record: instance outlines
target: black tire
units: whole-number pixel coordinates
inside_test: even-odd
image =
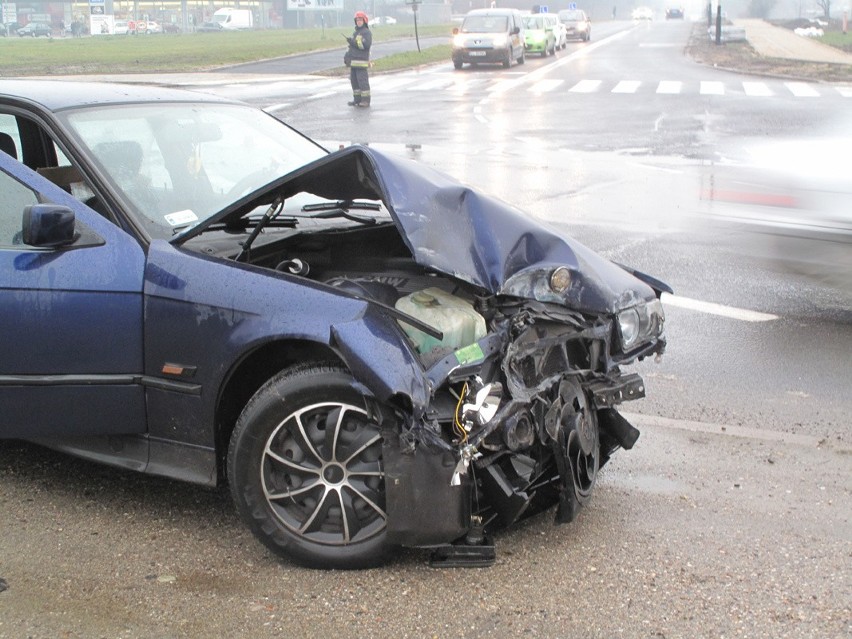
[[[509,68],[511,67],[512,59],[512,53],[510,49],[507,53],[507,57],[503,60],[502,64],[503,68]]]
[[[523,51],[517,61],[518,66],[519,65],[523,65],[525,62],[525,54]]]
[[[382,442],[378,425],[368,418],[364,399],[351,375],[338,365],[300,365],[283,371],[266,383],[245,406],[231,438],[227,466],[231,492],[239,513],[255,535],[270,549],[303,565],[317,568],[358,569],[380,565],[387,557],[384,475],[381,459]]]
[[[454,60],[453,63],[455,69],[458,70],[462,69],[464,63],[460,60]]]

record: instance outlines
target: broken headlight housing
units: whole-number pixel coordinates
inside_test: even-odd
[[[618,313],[617,318],[618,333],[623,350],[628,351],[639,345],[662,335],[664,323],[664,313],[662,305],[659,299],[629,308]]]

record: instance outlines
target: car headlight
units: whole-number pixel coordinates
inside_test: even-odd
[[[650,302],[633,307],[620,312],[617,316],[617,324],[622,347],[626,351],[637,345],[648,341],[661,335],[663,331],[664,319],[664,311],[660,301],[656,299]]]
[[[466,40],[466,35],[459,34],[454,36],[453,41],[453,46],[457,48],[464,48]]]

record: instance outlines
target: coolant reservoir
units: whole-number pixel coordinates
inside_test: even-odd
[[[439,340],[401,321],[401,327],[413,342],[419,354],[427,354],[437,348],[448,352],[473,343],[485,336],[486,332],[485,319],[466,301],[433,286],[410,294],[399,299],[395,305],[397,309],[443,332],[443,340]]]

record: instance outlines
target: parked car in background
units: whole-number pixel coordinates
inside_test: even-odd
[[[668,8],[665,15],[667,20],[672,19],[684,19],[684,14],[683,9],[679,8]]]
[[[633,20],[639,21],[640,20],[645,20],[652,21],[654,15],[652,9],[646,6],[641,6],[633,10],[631,15]]]
[[[585,11],[577,9],[560,10],[557,15],[560,22],[565,26],[568,39],[578,39],[584,41],[589,41],[591,37],[591,21]]]
[[[556,49],[563,49],[567,47],[568,40],[566,27],[558,18],[557,14],[552,14],[548,13],[544,14],[552,26],[556,44]]]
[[[31,22],[17,30],[17,34],[22,37],[28,36],[33,37],[38,37],[43,36],[48,37],[52,36],[53,31],[51,25],[43,22]]]
[[[616,409],[619,404],[645,396],[645,383],[630,366],[665,351],[664,318],[659,296],[670,288],[650,276],[611,261],[529,215],[416,161],[357,145],[330,152],[260,109],[211,95],[145,86],[0,79],[0,336],[0,438],[25,439],[97,461],[210,486],[228,484],[240,516],[262,544],[306,566],[352,569],[379,564],[398,546],[434,549],[439,563],[482,565],[495,559],[490,534],[555,505],[557,523],[568,523],[591,497],[599,470],[618,448],[631,448],[640,434]]]
[[[199,25],[196,29],[197,32],[206,33],[214,33],[223,32],[224,28],[220,22],[207,21]]]
[[[554,32],[554,26],[550,19],[550,14],[532,14],[523,16],[522,23],[524,32],[525,52],[528,54],[538,54],[545,57],[556,53],[556,36]]]
[[[125,20],[115,20],[113,30],[114,35],[127,35],[131,33],[130,31],[129,22]]]
[[[370,21],[371,24],[378,24],[393,25],[398,23],[397,19],[393,17],[389,16],[380,16],[375,18]]]
[[[525,61],[525,40],[522,26],[523,22],[521,12],[515,9],[475,9],[466,14],[460,27],[453,28],[452,59],[455,69],[461,69],[464,63],[475,65],[483,63],[498,63],[508,69],[514,61],[522,65]]]
[[[162,25],[162,33],[182,33],[181,27],[177,24],[173,22],[163,22]]]
[[[143,21],[137,22],[137,28],[139,32],[143,32],[149,34],[156,34],[163,33],[163,29],[159,22],[149,20],[147,21]]]

